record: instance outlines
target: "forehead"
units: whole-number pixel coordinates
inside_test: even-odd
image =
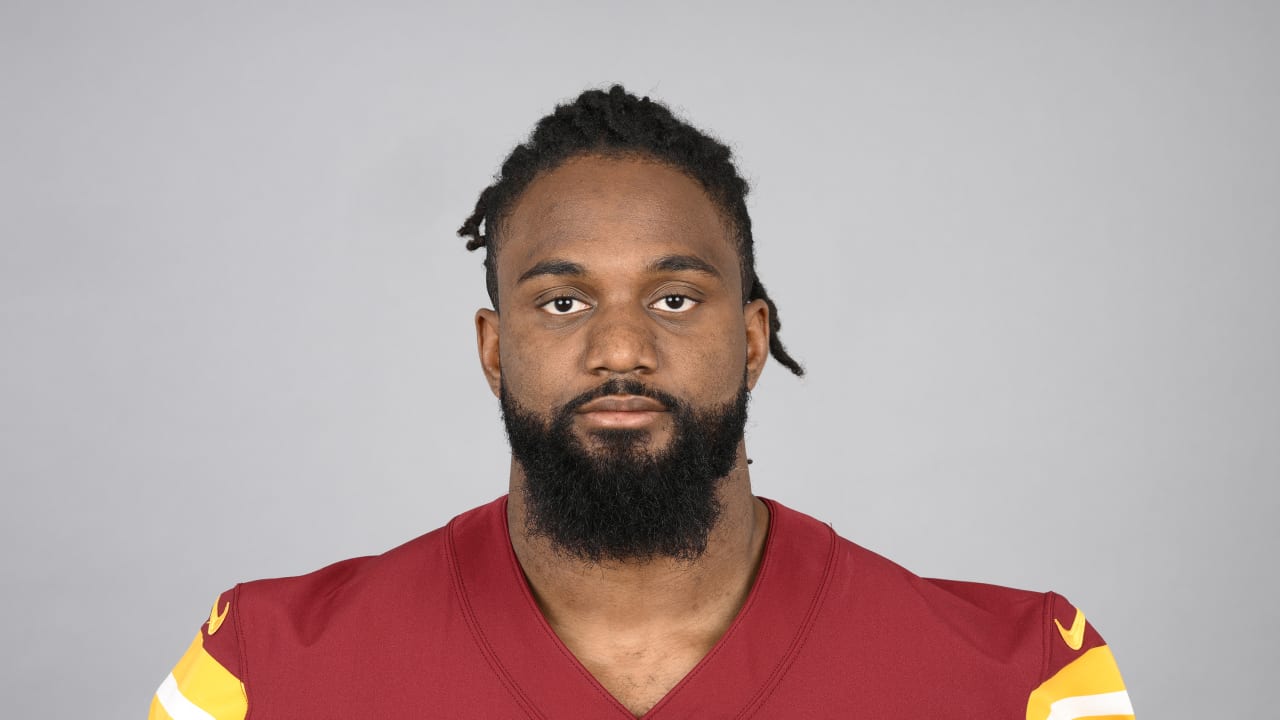
[[[665,164],[643,158],[584,156],[571,159],[534,180],[520,197],[502,225],[498,266],[499,284],[507,288],[527,267],[553,256],[583,265],[589,271],[663,255],[695,255],[713,264],[726,280],[739,284],[738,254],[731,230],[722,213],[696,180]]]

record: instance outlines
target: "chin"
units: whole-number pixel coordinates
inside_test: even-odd
[[[657,455],[670,448],[672,441],[671,433],[662,430],[634,429],[594,429],[586,432],[583,444],[595,454],[615,456],[621,454],[652,456]]]

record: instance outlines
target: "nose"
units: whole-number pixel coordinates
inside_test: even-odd
[[[658,360],[655,334],[643,312],[621,308],[606,309],[602,307],[597,309],[589,332],[584,364],[587,371],[597,375],[644,374],[657,370]]]

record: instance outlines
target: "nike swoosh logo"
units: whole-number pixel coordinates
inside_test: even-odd
[[[229,611],[230,602],[228,601],[219,615],[218,611],[218,601],[215,601],[210,613],[208,623],[207,634],[211,636],[216,633],[223,623]]]
[[[1084,638],[1086,623],[1085,615],[1081,610],[1077,609],[1075,617],[1070,628],[1064,628],[1062,624],[1055,618],[1054,622],[1061,636],[1069,648],[1073,650],[1079,650],[1082,646]]]

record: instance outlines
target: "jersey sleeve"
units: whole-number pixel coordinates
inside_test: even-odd
[[[1134,712],[1116,662],[1109,647],[1081,611],[1058,594],[1048,593],[1046,597],[1045,660],[1042,682],[1029,694],[1026,716],[1027,720],[1075,720],[1081,718],[1096,720],[1133,720]]]
[[[236,589],[224,593],[215,601],[208,620],[201,628],[185,653],[157,690],[151,702],[148,720],[243,720],[247,712],[247,698],[240,655],[235,611]]]

